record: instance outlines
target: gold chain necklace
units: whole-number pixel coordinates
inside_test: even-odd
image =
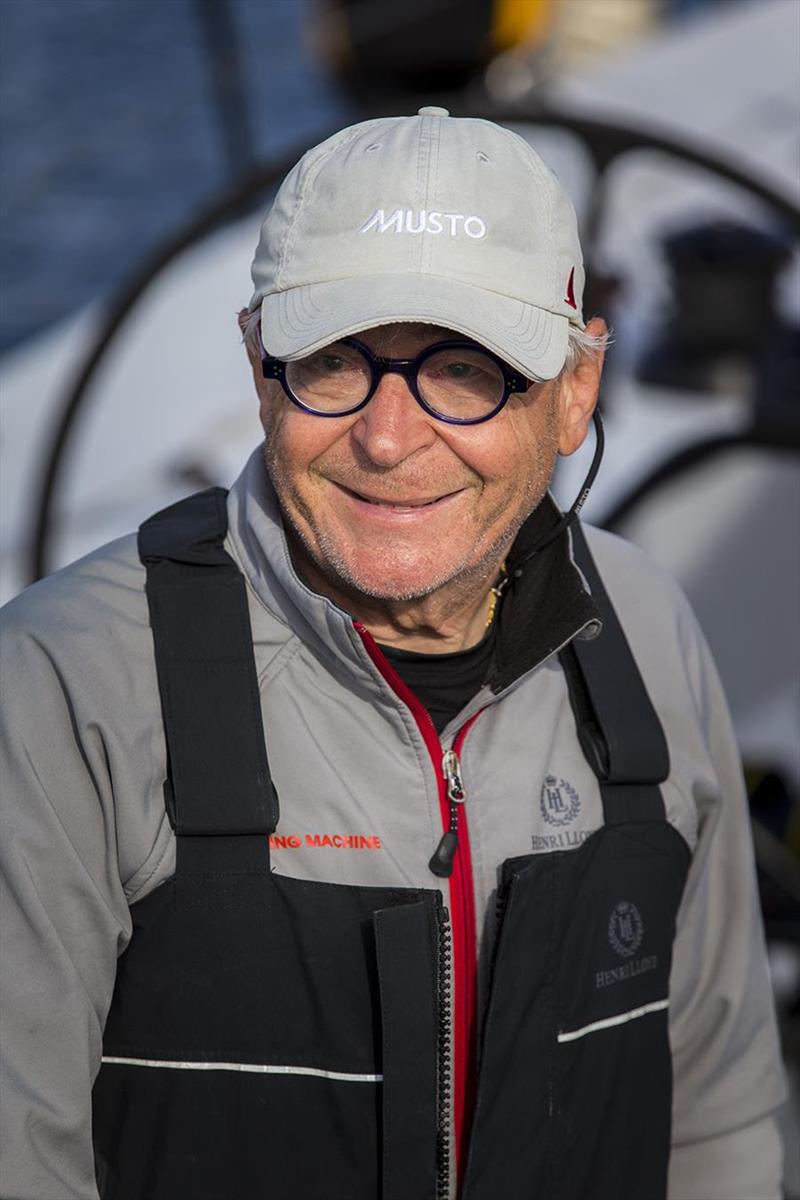
[[[486,630],[490,627],[494,619],[498,603],[500,599],[505,585],[507,581],[506,568],[506,563],[504,559],[500,569],[501,571],[500,577],[490,591],[491,600],[485,626]]]

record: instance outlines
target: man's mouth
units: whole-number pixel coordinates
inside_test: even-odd
[[[353,492],[356,498],[372,505],[381,507],[406,509],[427,507],[439,501],[444,497],[438,496],[429,499],[394,499],[388,500],[367,496],[357,492]]]
[[[384,498],[361,493],[342,484],[336,484],[340,489],[358,501],[377,507],[400,511],[405,511],[430,507],[457,494],[460,489],[428,497]]]

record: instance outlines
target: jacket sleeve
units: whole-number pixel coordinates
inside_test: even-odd
[[[36,636],[14,627],[13,618],[1,645],[5,700],[0,746],[4,824],[0,841],[2,968],[2,1155],[0,1159],[0,1196],[8,1200],[97,1200],[91,1133],[91,1090],[101,1057],[102,1030],[113,990],[117,956],[131,932],[128,907],[117,867],[116,840],[107,751],[100,729],[84,726],[73,693],[52,653]]]
[[[673,1148],[670,1167],[669,1200],[776,1200],[781,1196],[782,1150],[774,1113],[786,1097],[757,891],[747,800],[739,755],[726,702],[711,655],[687,605],[683,606],[681,637],[689,680],[710,761],[708,786],[697,786],[698,841],[678,919],[671,980],[670,1032],[674,1071]],[[673,759],[680,749],[670,746]]]
[[[783,1197],[782,1180],[783,1149],[777,1122],[772,1114],[731,1132],[674,1147],[670,1160],[668,1200],[706,1200],[710,1197],[731,1200],[778,1200]]]

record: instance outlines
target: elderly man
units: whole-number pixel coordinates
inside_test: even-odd
[[[781,1155],[773,1115],[783,1093],[739,765],[724,700],[704,642],[676,587],[629,546],[561,514],[547,492],[556,457],[579,448],[594,417],[606,327],[581,318],[583,271],[574,212],[556,180],[524,140],[494,125],[426,107],[417,116],[360,123],[310,151],[288,176],[262,226],[250,305],[240,316],[266,437],[233,487],[192,497],[26,593],[9,607],[4,934],[6,991],[3,1197],[130,1200],[425,1200],[544,1196],[575,1200],[777,1198]]]

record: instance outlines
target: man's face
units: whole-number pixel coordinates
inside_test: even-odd
[[[494,574],[520,524],[539,502],[549,483],[559,443],[560,426],[559,383],[535,384],[525,394],[513,394],[499,414],[482,424],[463,427],[449,425],[428,415],[416,402],[400,375],[387,374],[365,410],[338,418],[323,418],[305,413],[290,402],[277,383],[264,381],[255,369],[266,441],[266,463],[284,514],[316,569],[337,589],[388,600],[414,600],[455,582]],[[359,333],[358,337],[376,353],[391,358],[411,358],[429,345],[455,334],[429,325],[396,324]]]

